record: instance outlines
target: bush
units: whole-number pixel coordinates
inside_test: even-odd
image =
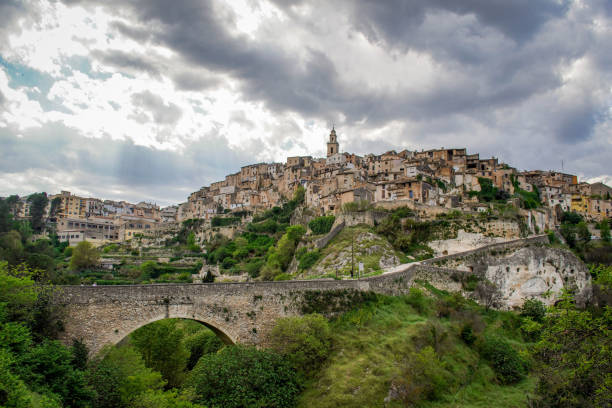
[[[476,340],[476,336],[471,325],[465,324],[461,330],[460,335],[463,341],[469,346],[471,346]]]
[[[329,232],[335,221],[335,216],[331,215],[332,216],[324,216],[316,218],[310,221],[308,225],[314,234],[325,234]]]
[[[450,372],[446,370],[434,350],[431,346],[427,346],[417,353],[411,353],[408,357],[406,363],[402,369],[401,377],[392,383],[392,388],[396,390],[400,400],[407,406],[412,406],[423,400],[438,400],[442,395],[450,386],[452,381],[452,376]]]
[[[301,270],[305,270],[311,268],[317,261],[320,258],[321,254],[320,252],[317,248],[316,250],[302,254],[301,256],[298,256],[299,262],[298,268]]]
[[[158,267],[160,266],[154,261],[144,261],[140,266],[141,278],[145,280],[157,278],[161,273],[161,271]]]
[[[270,347],[277,352],[287,357],[291,362],[296,370],[306,373],[312,373],[317,370],[330,353],[331,347],[331,331],[327,320],[321,314],[311,314],[300,317],[290,317],[278,319],[269,337]]]
[[[259,258],[254,258],[244,265],[246,266],[245,267],[246,271],[251,278],[256,278],[260,275],[260,271],[265,262],[263,259]]]
[[[230,257],[227,257],[223,259],[222,266],[225,269],[229,269],[236,265],[236,260]]]
[[[299,386],[296,374],[290,363],[281,355],[271,351],[259,350],[253,347],[235,346],[224,347],[220,352],[203,356],[190,374],[186,386],[194,388],[197,395],[195,402],[205,404],[211,408],[268,407],[272,408],[293,407],[299,390]]]
[[[419,314],[425,314],[428,308],[430,303],[430,299],[426,297],[424,293],[420,289],[414,288],[409,288],[409,294],[405,298],[406,303],[413,307]]]
[[[486,337],[480,347],[480,353],[483,358],[488,361],[495,372],[498,380],[501,384],[512,384],[522,380],[525,376],[525,362],[511,346],[508,342],[498,337]]]
[[[211,220],[211,226],[214,227],[224,227],[234,225],[240,223],[241,219],[240,217],[213,217]]]
[[[524,317],[530,317],[534,322],[542,323],[546,314],[546,308],[544,304],[540,301],[535,299],[529,299],[524,302],[521,310],[520,315]]]
[[[183,343],[189,354],[186,368],[188,371],[192,370],[203,355],[215,353],[223,347],[223,342],[210,330],[204,328],[184,339]]]
[[[70,270],[80,270],[96,266],[98,265],[99,255],[98,251],[89,241],[83,241],[78,243],[76,247],[73,249],[72,256],[70,260]]]

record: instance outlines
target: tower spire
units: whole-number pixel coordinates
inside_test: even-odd
[[[335,124],[332,124],[332,129],[329,136],[329,140],[327,144],[327,157],[334,155],[339,153],[339,145],[337,141],[337,137],[335,129]]]

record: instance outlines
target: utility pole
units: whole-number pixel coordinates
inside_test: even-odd
[[[351,278],[355,277],[354,276],[354,231],[352,231],[351,236]]]

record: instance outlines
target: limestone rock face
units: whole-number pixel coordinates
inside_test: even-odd
[[[522,306],[526,299],[535,298],[548,305],[552,305],[559,300],[563,287],[575,292],[577,304],[583,304],[591,298],[592,290],[590,274],[586,265],[569,251],[545,246],[529,246],[501,254],[467,258],[455,261],[454,267],[464,270],[470,270],[494,283],[501,289],[503,307],[510,309]]]

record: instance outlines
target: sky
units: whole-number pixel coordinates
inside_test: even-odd
[[[612,2],[608,0],[386,0],[319,1],[115,0],[0,0],[0,196],[67,190],[80,195],[137,202],[142,200],[165,205],[186,201],[188,194],[252,163],[278,161],[297,155],[323,156],[331,125],[335,125],[341,150],[362,155],[392,150],[464,147],[482,157],[496,157],[519,169],[563,170],[584,180],[612,182]]]

